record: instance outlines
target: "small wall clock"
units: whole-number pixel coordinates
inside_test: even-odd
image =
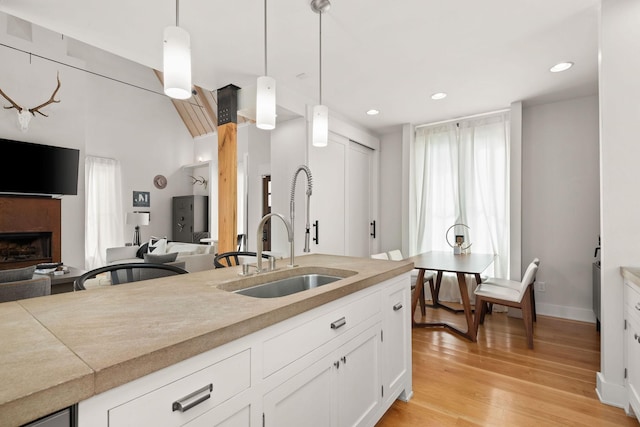
[[[165,176],[161,175],[156,175],[153,180],[154,186],[159,189],[163,189],[165,188],[167,184],[167,180]]]

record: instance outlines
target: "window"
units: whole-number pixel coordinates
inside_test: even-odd
[[[473,119],[423,127],[416,130],[414,157],[415,208],[413,214],[411,236],[415,236],[414,254],[429,251],[454,251],[447,242],[445,233],[455,223],[465,223],[470,229],[463,229],[466,243],[472,243],[471,252],[494,253],[498,255],[489,274],[509,278],[509,113],[500,113]],[[449,240],[453,243],[453,232]]]
[[[85,160],[85,268],[92,269],[106,265],[106,248],[123,246],[123,215],[121,189],[121,173],[119,161],[113,159],[87,156]]]

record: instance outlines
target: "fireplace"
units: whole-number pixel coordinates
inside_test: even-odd
[[[48,197],[18,196],[4,196],[0,197],[0,270],[24,267],[47,262],[61,262],[61,200]]]
[[[0,263],[30,262],[35,264],[45,262],[51,262],[51,232],[27,233],[0,233]]]

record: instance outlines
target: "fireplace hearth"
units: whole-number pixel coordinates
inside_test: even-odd
[[[51,232],[44,232],[40,233],[0,233],[0,263],[10,263],[31,261],[34,264],[51,261]]]

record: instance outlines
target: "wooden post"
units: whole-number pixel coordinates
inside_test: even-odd
[[[217,90],[218,96],[218,253],[237,251],[237,116],[237,92],[240,88],[232,84]]]

